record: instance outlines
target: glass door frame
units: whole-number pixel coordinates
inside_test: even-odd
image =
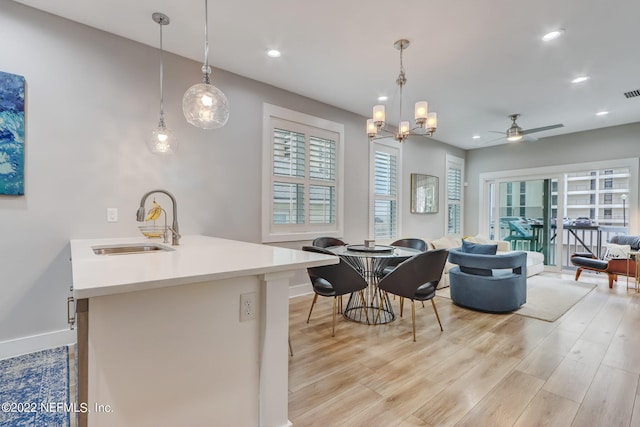
[[[510,171],[503,173],[493,174],[493,177],[483,176],[480,177],[480,211],[478,229],[480,234],[489,236],[491,224],[490,217],[493,217],[493,228],[498,238],[500,226],[499,203],[501,199],[500,189],[501,184],[510,182],[556,180],[558,181],[557,208],[557,215],[561,215],[564,210],[564,187],[562,184],[564,177],[564,172],[560,173],[526,174],[517,174],[524,171]],[[551,265],[544,266],[545,271],[561,272],[562,268],[561,253],[562,255],[562,238],[556,238],[555,243],[554,258]],[[556,222],[556,236],[563,236],[563,227],[562,220]],[[490,187],[493,184],[494,191],[493,197],[491,198]],[[493,206],[490,205],[493,200]]]

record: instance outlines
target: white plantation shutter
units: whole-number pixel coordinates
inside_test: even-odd
[[[305,173],[305,135],[303,134],[275,128],[273,132],[273,174],[279,176],[304,177]]]
[[[373,223],[373,237],[376,239],[395,239],[398,234],[398,214],[397,210],[398,202],[398,150],[380,146],[375,148],[373,159]]]
[[[463,191],[464,159],[453,156],[447,155],[447,174],[446,179],[447,201],[447,234],[462,235],[462,213]]]
[[[310,176],[309,199],[310,204],[309,209],[309,220],[310,224],[335,224],[336,218],[336,142],[329,139],[311,136],[309,139],[309,170]]]
[[[340,176],[343,130],[344,126],[272,106],[267,109],[265,104],[265,109],[292,115],[296,120],[289,120],[271,115],[267,116],[269,136],[263,152],[263,205],[268,206],[269,216],[263,219],[263,241],[288,241],[312,239],[319,236],[328,236],[341,237],[341,201],[342,181]],[[328,129],[318,126],[317,123],[327,125]],[[305,121],[314,122],[315,125],[306,124]]]

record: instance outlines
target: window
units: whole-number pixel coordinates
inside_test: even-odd
[[[462,235],[462,212],[464,173],[464,160],[455,156],[447,155],[446,160],[447,164],[446,183],[447,194],[446,205],[447,212],[446,225],[447,234]]]
[[[376,142],[371,145],[372,153],[372,157],[371,161],[372,165],[372,223],[370,227],[372,230],[372,235],[374,239],[388,240],[396,239],[399,234],[399,217],[398,213],[399,199],[399,189],[400,183],[398,172],[400,169],[400,147],[389,145],[382,142]]]
[[[342,161],[344,126],[339,124],[264,103],[263,128],[263,170],[262,205],[265,212],[262,216],[263,242],[310,240],[319,236],[342,237]]]
[[[611,178],[605,178],[604,181],[604,188],[607,189],[612,189],[613,187],[613,179]],[[613,170],[605,170],[604,173],[604,175],[611,175],[613,174]]]

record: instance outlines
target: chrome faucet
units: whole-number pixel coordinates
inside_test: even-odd
[[[177,203],[175,198],[170,192],[163,190],[158,189],[150,191],[143,195],[141,199],[140,206],[137,212],[137,222],[143,222],[145,218],[145,203],[148,196],[154,193],[162,193],[166,195],[171,199],[172,205],[172,226],[169,228],[172,234],[172,245],[179,245],[179,240],[181,236],[179,233],[179,228],[177,216]]]

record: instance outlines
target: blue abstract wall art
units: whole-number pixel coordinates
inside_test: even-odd
[[[7,195],[24,195],[24,106],[25,78],[21,76],[0,71],[0,194]]]

